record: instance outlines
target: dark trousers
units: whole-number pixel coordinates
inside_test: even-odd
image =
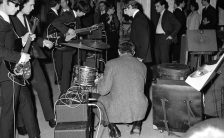
[[[31,85],[33,89],[37,92],[40,102],[43,112],[46,121],[47,120],[54,119],[53,102],[51,94],[49,85],[46,79],[45,75],[38,59],[34,59],[32,62],[32,71],[33,75],[31,81]]]
[[[169,63],[170,59],[169,53],[170,51],[170,46],[172,43],[172,41],[171,40],[167,40],[165,39],[169,36],[165,35],[157,35],[156,33],[155,40],[155,63],[158,64],[165,63]]]
[[[32,73],[31,84],[31,88],[33,88],[37,92],[39,99],[43,112],[46,121],[47,120],[53,119],[55,118],[54,114],[53,105],[52,101],[51,96],[49,85],[45,77],[45,75],[41,66],[38,59],[34,59],[31,64],[32,64]],[[38,132],[39,128],[37,130],[37,128],[26,124],[25,122],[28,120],[29,120],[26,115],[22,114],[22,113],[19,107],[19,109],[17,119],[17,126],[19,127],[23,127],[24,125],[27,130],[28,134],[31,133],[32,133],[31,135],[35,134]],[[25,89],[21,89],[21,91],[20,93],[24,95],[25,93],[25,97],[31,97],[26,91]],[[29,104],[33,105],[34,104],[31,98]],[[38,136],[40,135],[35,135]]]
[[[77,50],[70,48],[72,49],[64,50],[65,51],[56,50],[54,55],[55,59],[55,66],[57,75],[60,80],[61,78],[61,84],[60,88],[61,94],[59,95],[61,95],[67,92],[68,88],[70,87],[71,81],[72,71],[73,61],[73,57],[76,51]]]
[[[29,92],[27,88],[26,87],[20,88],[22,87],[16,84],[15,83],[14,85],[12,81],[3,81],[5,82],[1,82],[1,94],[2,107],[0,119],[0,138],[14,138],[14,117],[16,117],[17,113],[17,109],[19,108],[21,113],[27,118],[25,122],[24,120],[25,125],[29,126],[33,129],[31,130],[37,130],[39,129],[35,119],[33,108],[34,107],[30,105],[30,99],[22,93],[20,95],[20,90],[22,89],[27,93]],[[39,133],[38,131],[36,132],[32,131],[33,134],[31,135],[37,135],[34,133]],[[19,104],[17,103],[20,102]]]
[[[31,90],[26,87],[21,87],[19,98],[19,105],[17,117],[17,126],[22,127],[24,125],[27,131],[29,138],[33,138],[39,136],[40,134],[40,130],[38,125],[38,121],[36,115],[36,113],[34,107],[34,102],[32,101],[31,94]],[[26,109],[30,111],[28,112],[24,111],[24,109]],[[22,102],[20,101],[26,101],[26,103]],[[19,125],[22,124],[21,126]],[[28,114],[30,115],[27,115]]]

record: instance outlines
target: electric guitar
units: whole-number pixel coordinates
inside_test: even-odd
[[[73,39],[74,38],[76,38],[77,34],[85,32],[90,32],[104,27],[104,24],[102,23],[93,25],[89,27],[77,29],[75,29],[72,27],[70,27],[72,23],[67,24],[65,25],[75,30],[75,34],[67,34],[63,35],[54,28],[53,29],[51,24],[48,31],[49,32],[51,33],[49,34],[47,34],[47,38],[55,44],[56,48],[57,48],[64,47],[58,44],[65,41],[66,42],[67,42]]]
[[[31,76],[31,64],[30,62],[22,63],[14,63],[6,61],[5,60],[5,64],[10,73],[14,74],[17,78],[26,80],[30,78]],[[32,42],[32,38],[29,36],[25,45],[21,51],[25,53],[28,53]],[[39,19],[35,17],[33,19],[33,25],[31,31],[31,33],[34,33],[39,22]]]

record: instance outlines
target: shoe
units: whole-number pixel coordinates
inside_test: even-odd
[[[49,122],[49,126],[52,128],[54,128],[56,125],[56,121],[53,119],[51,119],[47,122]]]
[[[17,127],[18,133],[21,135],[27,135],[28,133],[25,127],[26,126],[21,126],[23,127]]]
[[[139,134],[140,136],[142,127],[142,122],[140,121],[135,121],[133,124],[133,126],[130,132],[130,134]]]
[[[110,130],[109,134],[111,138],[117,138],[121,137],[121,133],[117,126],[114,124],[112,123],[108,125],[109,130]]]

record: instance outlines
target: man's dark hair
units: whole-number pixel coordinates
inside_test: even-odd
[[[195,8],[195,10],[196,12],[199,8],[199,6],[197,2],[195,1],[193,2],[192,2],[189,4]]]
[[[135,47],[133,43],[128,41],[126,41],[121,43],[120,43],[118,47],[119,50],[121,54],[125,53],[129,53],[133,54]]]
[[[160,3],[160,5],[165,5],[165,9],[168,9],[168,2],[165,0],[155,0],[155,4]]]
[[[49,3],[49,4],[50,7],[54,7],[58,4],[60,4],[60,0],[50,0]]]
[[[87,13],[90,11],[90,6],[87,2],[83,1],[78,1],[74,7],[73,10],[78,11],[78,10],[82,12]]]
[[[7,2],[13,1],[11,2],[19,3],[20,5],[21,1],[19,0],[7,0]],[[3,0],[0,0],[0,4],[4,3],[3,2]]]
[[[131,0],[127,2],[125,6],[126,9],[129,5],[131,5],[133,9],[138,9],[139,7],[139,3],[138,2],[134,0]]]
[[[210,0],[202,0],[208,2],[210,5]]]
[[[175,4],[178,6],[186,0],[175,0]]]

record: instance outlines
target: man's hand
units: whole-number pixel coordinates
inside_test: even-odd
[[[20,37],[22,38],[22,43],[24,47],[29,37],[31,38],[31,42],[32,41],[36,38],[36,35],[29,32],[27,32],[24,36]]]
[[[21,56],[19,62],[17,63],[25,63],[29,61],[30,59],[30,54],[29,54],[22,52],[21,51]]]
[[[69,29],[65,35],[65,41],[69,41],[73,38],[76,37],[76,33],[74,29]]]
[[[46,48],[51,49],[53,47],[53,43],[50,41],[46,39],[44,39],[43,43],[44,47],[48,47]]]
[[[202,22],[203,22],[203,25],[206,25],[211,22],[206,18],[204,18]]]
[[[69,28],[69,29],[66,34],[67,35],[76,35],[76,33],[74,29]]]

